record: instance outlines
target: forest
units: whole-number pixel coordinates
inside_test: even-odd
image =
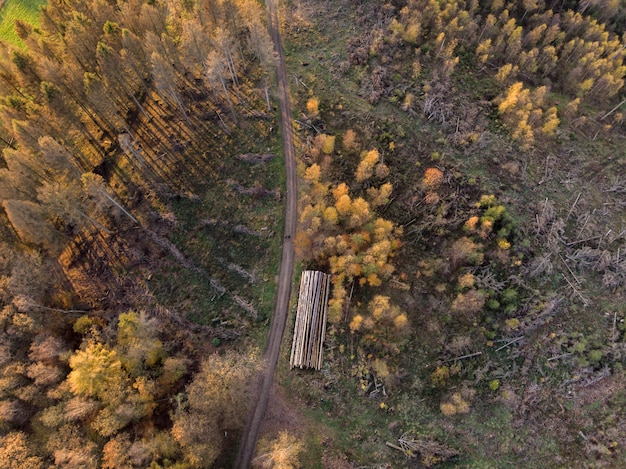
[[[322,370],[288,370],[299,274],[293,278],[292,303],[273,390],[252,466],[261,468],[532,467],[624,467],[626,463],[626,149],[625,103],[626,9],[615,0],[467,0],[287,0],[279,3],[298,155],[298,229],[294,240],[283,239],[285,179],[273,49],[264,3],[250,0],[48,0],[33,19],[12,19],[14,35],[0,36],[0,449],[1,468],[232,468],[251,405],[273,311],[282,243],[293,242],[299,271],[314,268],[330,274],[332,284]]]

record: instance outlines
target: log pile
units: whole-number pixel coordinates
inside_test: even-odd
[[[298,304],[294,330],[290,362],[290,367],[321,369],[326,322],[326,317],[330,285],[330,276],[320,271],[304,271],[301,278]]]

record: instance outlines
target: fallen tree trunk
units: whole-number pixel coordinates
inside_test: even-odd
[[[236,156],[236,158],[247,163],[255,164],[260,163],[267,163],[276,156],[273,154],[264,154],[247,153]]]

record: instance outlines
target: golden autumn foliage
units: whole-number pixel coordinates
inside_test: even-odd
[[[314,183],[319,181],[321,173],[321,169],[319,165],[317,164],[313,164],[306,169],[305,173],[304,178],[307,182]]]
[[[46,420],[50,426],[58,426],[63,420],[70,421],[84,420],[99,436],[107,438],[112,437],[131,424],[150,417],[157,406],[157,400],[165,396],[187,371],[188,360],[180,357],[168,357],[164,346],[158,338],[159,332],[156,321],[145,314],[132,311],[118,315],[116,341],[106,344],[95,327],[81,329],[86,336],[82,347],[69,358],[70,372],[64,385],[73,397],[67,403],[61,419],[52,413],[46,414]]]
[[[337,200],[335,204],[335,208],[339,215],[344,216],[348,215],[352,206],[352,202],[349,195],[345,194],[340,196]]]
[[[519,142],[522,148],[529,148],[540,135],[553,135],[560,122],[556,107],[547,105],[547,88],[543,86],[532,90],[525,88],[522,82],[516,82],[495,100],[498,105],[498,110],[507,126],[511,130],[513,139]]]
[[[91,342],[87,346],[84,350],[80,350],[70,358],[70,366],[72,370],[68,376],[71,391],[75,394],[90,397],[96,397],[102,399],[107,399],[110,392],[115,390],[124,385],[124,374],[122,370],[122,363],[116,351],[109,349],[104,344]]]
[[[393,187],[389,182],[382,184],[379,188],[371,187],[366,190],[367,198],[372,208],[376,208],[380,206],[385,205],[389,202]]]
[[[373,175],[374,167],[380,160],[380,155],[377,149],[373,149],[362,154],[360,162],[356,170],[355,174],[355,178],[358,183],[363,182],[367,180]]]
[[[464,414],[469,412],[470,406],[469,402],[465,399],[461,393],[454,393],[448,401],[441,403],[440,408],[441,412],[446,416],[449,416],[457,414]]]
[[[324,154],[329,155],[333,153],[334,152],[336,136],[326,136],[324,143],[321,149]]]
[[[392,259],[401,244],[398,239],[402,231],[390,221],[376,216],[374,208],[388,203],[393,189],[391,184],[386,182],[377,187],[363,188],[363,196],[353,192],[346,183],[330,184],[318,164],[314,164],[305,169],[303,178],[307,189],[305,196],[301,198],[301,205],[298,230],[293,244],[299,258],[327,265],[332,276],[333,296],[329,303],[329,321],[336,322],[342,319],[346,293],[345,285],[355,279],[362,285],[377,287],[394,272]],[[381,168],[381,174],[386,174],[387,168],[379,162],[380,156],[377,150],[362,153],[360,163],[355,172],[363,182],[373,176],[377,168]]]
[[[529,149],[540,139],[552,137],[563,120],[572,121],[573,115],[588,113],[588,108],[557,109],[558,96],[541,95],[542,83],[549,83],[551,90],[570,99],[578,99],[588,105],[601,106],[604,113],[609,112],[618,102],[623,91],[626,72],[623,28],[616,18],[624,16],[614,0],[588,2],[575,8],[571,5],[553,10],[547,4],[536,2],[508,3],[497,1],[485,3],[451,1],[441,2],[410,0],[388,25],[389,42],[415,44],[422,50],[420,59],[428,58],[435,77],[448,77],[457,63],[461,43],[464,55],[470,50],[481,72],[493,76],[502,93],[492,102],[499,107],[502,119],[512,138],[519,143],[522,149]],[[431,87],[427,84],[425,101],[429,103]],[[424,105],[425,112],[431,118],[432,106]],[[410,105],[404,104],[402,108],[406,111]]]
[[[325,208],[323,216],[324,220],[328,222],[333,225],[337,224],[339,219],[339,215],[337,209],[332,206]]]
[[[349,325],[351,332],[361,334],[363,343],[369,349],[387,353],[395,353],[398,351],[397,346],[406,336],[409,328],[409,323],[407,315],[398,306],[393,304],[388,296],[379,295],[375,295],[367,306],[367,315],[359,314],[354,315]]]
[[[316,97],[312,97],[310,98],[309,98],[306,105],[308,114],[312,117],[315,117],[319,115],[319,99]]]
[[[424,175],[422,179],[422,185],[425,189],[430,190],[436,190],[442,184],[443,180],[443,172],[437,168],[431,167],[426,170]]]

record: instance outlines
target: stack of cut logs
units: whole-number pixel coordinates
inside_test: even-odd
[[[322,364],[323,346],[325,333],[327,306],[330,287],[330,276],[320,271],[303,271],[301,279],[299,296],[290,361],[290,367],[321,369]]]

